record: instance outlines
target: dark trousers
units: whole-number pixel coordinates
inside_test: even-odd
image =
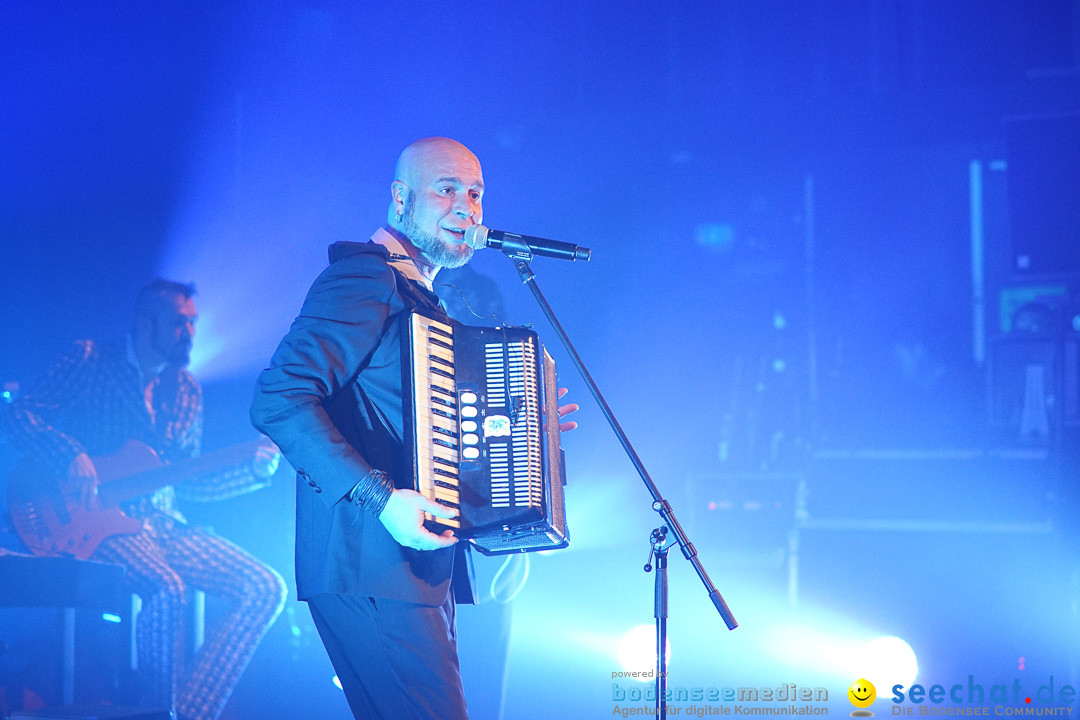
[[[320,594],[307,600],[313,619],[340,681],[353,715],[358,720],[468,720],[458,661],[454,602],[451,596],[442,606],[433,607],[376,598],[331,594]]]

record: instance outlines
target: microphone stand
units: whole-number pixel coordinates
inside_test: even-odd
[[[696,549],[687,537],[667,500],[663,498],[598,388],[537,284],[530,265],[533,255],[527,244],[504,240],[500,249],[510,258],[523,282],[528,286],[571,358],[574,364],[602,411],[653,499],[652,509],[660,515],[687,560],[691,563],[704,586],[710,599],[729,630],[735,629],[738,624],[720,593],[713,584],[698,557]],[[663,571],[660,570],[660,555],[656,553],[658,558],[657,595],[657,625],[658,643],[666,639],[666,548],[663,552]],[[661,681],[666,685],[667,667],[665,648],[660,646],[657,653],[657,710],[660,717],[666,717],[666,702],[660,693]],[[659,612],[661,579],[663,583],[663,619]]]
[[[667,675],[666,658],[668,603],[668,589],[667,566],[668,552],[674,543],[665,545],[668,527],[662,526],[653,530],[650,536],[651,547],[649,559],[644,567],[645,572],[651,572],[653,568],[652,563],[655,558],[657,572],[654,583],[654,613],[656,624],[657,670],[655,681],[657,712],[658,717],[666,717],[666,687]]]

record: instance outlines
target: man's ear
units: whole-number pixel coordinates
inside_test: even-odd
[[[405,203],[408,193],[408,187],[402,180],[394,180],[391,186],[392,200],[396,214],[404,214]]]

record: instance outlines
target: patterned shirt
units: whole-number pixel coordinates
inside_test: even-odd
[[[163,462],[171,464],[198,456],[201,448],[203,407],[201,386],[186,369],[168,367],[145,388],[136,365],[130,362],[125,341],[104,342],[78,341],[72,350],[55,362],[28,393],[11,404],[0,408],[0,430],[7,434],[12,444],[40,463],[47,473],[63,479],[72,460],[83,451],[92,457],[114,453],[128,440],[139,440],[154,449]],[[229,498],[267,484],[253,474],[249,462],[220,472],[193,477],[175,487],[169,486],[125,504],[127,514],[145,518],[156,510],[179,520],[184,520],[174,505],[176,496],[199,501]]]

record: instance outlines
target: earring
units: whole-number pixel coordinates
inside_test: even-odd
[[[395,216],[395,221],[399,223],[402,221],[403,216],[401,212],[397,212]]]

